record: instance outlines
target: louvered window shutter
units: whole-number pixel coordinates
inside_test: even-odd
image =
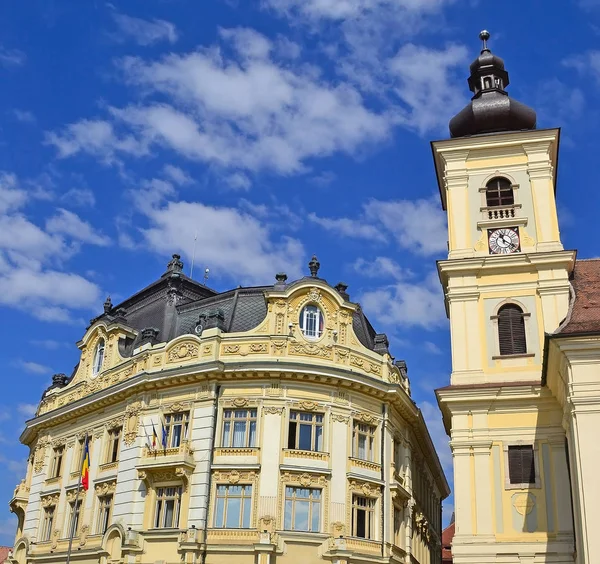
[[[498,332],[500,355],[524,354],[527,352],[525,332],[525,324],[522,310],[516,304],[508,304],[499,309],[498,315]]]
[[[535,472],[534,453],[532,444],[523,446],[508,446],[509,477],[510,484],[535,483]]]

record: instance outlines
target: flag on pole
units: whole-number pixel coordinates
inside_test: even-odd
[[[162,442],[163,452],[166,454],[167,443],[168,431],[164,423],[164,421],[162,421]]]
[[[81,476],[81,484],[84,490],[87,491],[89,486],[89,471],[90,465],[89,444],[89,440],[87,436],[86,437],[84,447],[84,454],[82,463]]]
[[[155,450],[158,439],[158,436],[153,422],[152,424],[153,431],[152,442],[152,446],[153,450]]]

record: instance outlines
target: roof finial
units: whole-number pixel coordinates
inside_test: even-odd
[[[313,255],[311,260],[308,264],[310,272],[312,277],[317,277],[318,271],[320,267],[320,263],[317,258],[316,255]]]
[[[108,314],[112,308],[112,303],[110,295],[108,296],[107,296],[106,300],[103,305],[105,314]]]
[[[487,45],[487,41],[488,41],[490,37],[490,33],[486,30],[482,30],[479,34],[479,38],[482,42],[482,52],[486,51],[490,51]]]
[[[167,267],[167,271],[169,272],[178,273],[182,272],[183,268],[183,263],[180,259],[182,257],[178,254],[173,254],[172,256],[172,260],[168,263]]]

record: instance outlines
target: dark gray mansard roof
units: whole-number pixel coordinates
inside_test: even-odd
[[[194,333],[199,322],[205,328],[218,327],[225,332],[245,332],[257,327],[267,316],[265,292],[286,288],[285,279],[279,278],[273,286],[242,287],[219,293],[183,274],[183,265],[178,254],[173,256],[165,273],[156,281],[114,307],[109,298],[105,304],[103,314],[93,319],[91,324],[101,320],[108,322],[119,322],[133,329],[138,333],[136,337],[123,340],[119,343],[120,353],[124,356],[130,356],[136,348],[147,342],[156,343],[169,341],[181,335]],[[384,334],[378,335],[359,306],[353,315],[353,329],[360,342],[366,347],[382,354],[387,351],[388,342]],[[347,300],[346,286],[340,283],[335,289]],[[306,278],[314,279],[317,275]]]

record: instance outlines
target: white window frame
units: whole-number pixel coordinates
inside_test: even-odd
[[[41,533],[40,538],[40,542],[46,542],[51,540],[53,529],[54,524],[56,517],[56,505],[50,505],[44,508],[44,512],[42,522]]]
[[[96,529],[97,534],[104,534],[111,524],[112,513],[114,501],[114,494],[107,494],[105,495],[98,496],[98,513]]]
[[[178,528],[180,519],[181,505],[183,494],[183,487],[180,485],[157,486],[155,492],[155,504],[153,520],[153,529],[174,529]],[[167,513],[165,510],[168,501],[173,501],[173,519],[169,527],[166,524],[166,517]],[[169,490],[173,490],[171,493]]]
[[[322,528],[324,497],[322,488],[307,488],[288,485],[284,489],[284,519],[283,528],[287,531],[297,531],[311,533],[320,533]],[[296,521],[297,516],[296,507],[298,503],[308,503],[308,514],[307,521],[309,530],[297,528]],[[318,525],[316,530],[313,530],[313,520],[316,510],[318,518]],[[308,497],[298,497],[298,492],[309,491]],[[289,522],[288,519],[288,501],[290,503]],[[316,492],[318,492],[318,497],[314,497]]]
[[[217,484],[215,492],[215,502],[213,522],[213,527],[221,529],[246,529],[251,528],[252,520],[252,508],[253,484]],[[229,501],[233,499],[240,499],[239,512],[237,518],[238,526],[232,527],[227,525],[228,513],[230,509],[230,505]],[[219,512],[218,508],[221,499],[223,502],[222,521],[218,523]],[[235,488],[241,488],[240,494],[231,493]]]
[[[123,428],[120,426],[112,428],[108,432],[108,437],[106,455],[105,459],[105,463],[115,463],[119,461],[120,453],[120,446]],[[114,453],[116,448],[116,454]]]
[[[255,408],[224,408],[222,414],[222,427],[221,446],[224,448],[254,448],[256,445],[258,417],[257,416],[258,410]],[[235,428],[236,424],[244,422],[244,438],[242,446],[234,444],[236,435]],[[235,415],[245,413],[244,416],[238,417]],[[225,429],[229,426],[228,430]]]
[[[323,336],[325,321],[324,315],[320,307],[315,304],[307,304],[301,309],[299,320],[299,326],[304,337],[309,340],[318,340]],[[310,313],[315,313],[314,326],[314,331],[309,331],[308,324],[313,325],[312,321],[310,318]],[[323,327],[323,330],[320,329],[322,323]]]
[[[95,348],[94,358],[93,363],[92,375],[95,376],[101,372],[104,363],[105,353],[105,341],[102,337],[98,342]]]
[[[73,535],[76,537],[78,536],[81,525],[81,521],[83,505],[83,498],[79,498],[68,503],[68,513],[66,537],[64,538],[69,538],[71,534],[71,531],[74,531]],[[75,527],[73,530],[73,521],[75,518]]]
[[[164,423],[167,434],[167,448],[179,448],[187,439],[189,431],[190,419],[190,411],[179,411],[165,414],[164,419]],[[173,431],[176,426],[181,426],[181,432],[178,439],[177,436]],[[159,445],[162,445],[162,437],[159,436],[158,441]],[[179,421],[175,420],[181,415],[181,420]]]
[[[319,412],[309,412],[298,410],[290,410],[288,424],[288,448],[295,450],[299,450],[315,452],[324,452],[325,430],[324,414]],[[307,449],[300,448],[300,428],[302,425],[307,426],[311,426],[311,447]],[[296,428],[293,447],[290,446],[290,430],[292,422],[296,424]],[[303,420],[300,418],[304,415],[311,415],[311,421]],[[319,443],[317,428],[321,428],[320,445],[319,449]],[[320,417],[320,422],[316,419]]]
[[[361,460],[372,462],[377,462],[377,443],[376,439],[377,435],[377,426],[368,424],[358,420],[353,420],[352,445],[352,457]],[[359,456],[359,435],[363,435],[365,438],[366,457]],[[361,427],[367,428],[362,430]]]
[[[376,521],[377,503],[377,499],[366,496],[356,494],[352,494],[351,533],[353,537],[368,540],[377,540],[377,525]],[[357,512],[365,510],[365,537],[357,535]],[[365,500],[367,504],[363,506],[357,503],[357,499]]]
[[[58,446],[53,449],[50,467],[50,473],[49,478],[60,478],[64,469],[65,446]]]

